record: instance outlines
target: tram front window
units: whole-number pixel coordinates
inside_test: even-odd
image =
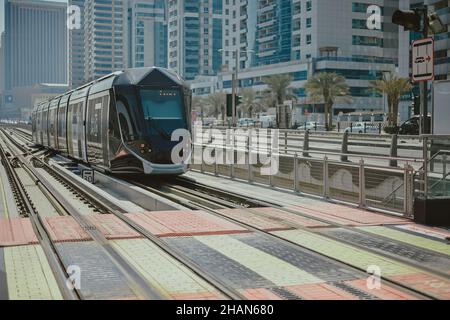
[[[174,130],[182,128],[186,129],[185,113],[183,101],[181,94],[179,90],[170,90],[166,89],[162,90],[152,89],[140,89],[143,111],[147,126],[147,129],[150,135],[158,135],[162,137],[166,140],[171,140],[171,135]]]

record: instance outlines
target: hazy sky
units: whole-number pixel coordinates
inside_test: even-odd
[[[4,1],[6,0],[0,0],[0,34],[4,29]],[[67,0],[46,0],[49,1],[63,2],[67,3]]]

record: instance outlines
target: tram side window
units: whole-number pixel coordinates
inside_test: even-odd
[[[139,139],[141,135],[141,130],[139,126],[140,124],[137,119],[138,114],[136,97],[134,92],[130,89],[125,89],[121,88],[122,92],[117,95],[117,102],[116,107],[122,135],[124,142],[131,142],[135,141]]]
[[[101,122],[102,102],[102,98],[97,98],[90,101],[89,104],[89,110],[88,115],[89,113],[88,141],[95,143],[101,143]]]
[[[114,159],[116,154],[118,153],[121,143],[121,137],[119,125],[118,120],[117,111],[115,105],[113,101],[111,101],[109,105],[110,108],[109,113],[108,135],[109,149],[109,158],[110,160]]]
[[[65,114],[66,108],[67,107],[63,106],[59,108],[58,123],[58,132],[60,137],[64,137],[65,135],[66,119]]]

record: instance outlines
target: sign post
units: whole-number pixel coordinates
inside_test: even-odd
[[[420,127],[420,134],[429,133],[428,114],[428,81],[434,81],[434,40],[431,38],[424,38],[413,42],[412,47],[412,79],[414,83],[420,83],[421,98],[420,111],[421,116]]]
[[[427,38],[414,41],[412,45],[412,63],[413,73],[412,71],[413,82],[418,83],[416,82],[430,81],[434,80],[434,40],[431,38]]]

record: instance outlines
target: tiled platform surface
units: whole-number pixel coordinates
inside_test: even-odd
[[[312,228],[319,227],[326,227],[328,224],[315,220],[303,217],[299,215],[274,208],[267,207],[265,208],[235,209],[223,209],[218,211],[229,217],[237,220],[243,223],[249,224],[257,228],[267,231],[285,230],[299,227],[308,227]]]
[[[381,299],[385,298],[396,299],[415,299],[415,296],[402,292],[383,282],[382,289],[375,292],[366,286],[354,286],[353,283],[360,284],[366,283],[366,275],[346,266],[297,247],[278,242],[273,239],[251,233],[245,234],[205,236],[187,237],[170,237],[164,238],[167,243],[176,247],[198,263],[203,268],[213,274],[220,277],[229,285],[237,290],[248,299]]]
[[[128,217],[153,234],[161,237],[174,236],[205,235],[243,233],[248,231],[247,229],[214,215],[200,211],[159,211],[157,212],[152,212],[128,214]]]
[[[156,290],[169,299],[214,299],[225,298],[217,290],[196,275],[186,267],[165,253],[155,245],[146,239],[137,239],[133,240],[114,240],[114,246],[125,258],[129,262],[133,265]]]
[[[26,246],[20,246],[3,248],[4,262],[4,269],[6,274],[6,278],[8,297],[11,300],[46,300],[63,299],[44,253],[39,245],[28,245]],[[0,287],[6,285],[2,283]]]
[[[8,219],[0,219],[0,247],[10,246],[14,246],[30,244],[37,244],[38,240],[33,230],[30,220],[27,218],[14,218]]]
[[[372,212],[365,210],[337,204],[331,204],[326,202],[316,201],[318,202],[313,204],[305,202],[305,203],[302,202],[294,206],[288,206],[288,208],[322,219],[340,224],[351,226],[368,225],[404,224],[412,223],[411,221],[406,219],[391,216],[384,214]]]
[[[86,230],[73,218],[69,216],[63,216],[61,217],[48,217],[44,220],[46,221],[51,239],[56,242],[67,242],[86,241],[91,240],[91,238]],[[112,240],[117,239],[123,239],[138,238],[142,237],[139,233],[134,230],[117,217],[111,214],[98,214],[92,215],[85,216],[91,224],[89,228],[97,229],[108,239]]]
[[[355,229],[333,228],[327,228],[317,233],[340,241],[355,245],[361,248],[372,250],[378,253],[388,255],[395,258],[404,260],[414,264],[444,273],[450,276],[450,245],[446,244],[442,241],[429,240],[426,243],[428,247],[443,249],[442,252],[433,251],[419,245],[424,242],[410,237],[405,238],[412,240],[408,242],[387,239],[383,237],[377,237],[375,233],[365,233]],[[395,232],[393,235],[401,239],[403,237]],[[446,250],[441,246],[447,246]],[[378,229],[383,227],[374,227]]]
[[[337,241],[303,230],[294,230],[290,231],[279,231],[274,233],[281,237],[329,257],[358,268],[362,270],[368,270],[369,267],[374,266],[380,269],[382,276],[390,280],[394,280],[418,290],[439,299],[450,299],[450,279],[423,272],[413,267],[385,257],[377,254],[371,253]]]
[[[75,266],[79,267],[81,279],[81,285],[80,289],[83,299],[91,300],[104,299],[116,300],[117,299],[139,299],[139,297],[132,289],[127,281],[125,276],[115,264],[111,260],[98,244],[92,241],[85,242],[65,242],[56,244],[57,249],[61,256],[65,266]]]

